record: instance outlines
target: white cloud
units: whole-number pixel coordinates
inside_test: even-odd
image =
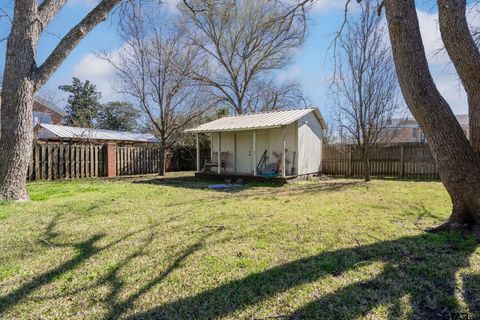
[[[421,32],[425,49],[430,63],[433,64],[445,64],[450,62],[448,55],[444,49],[441,37],[438,21],[439,19],[438,12],[427,12],[419,10],[417,13],[418,15]],[[470,25],[476,27],[480,27],[480,20],[476,11],[471,5],[467,10],[467,19]]]
[[[331,10],[336,9],[344,8],[345,4],[343,1],[335,0],[316,0],[312,6],[312,9],[317,12],[321,13],[325,13]]]
[[[437,73],[433,72],[434,79],[438,89],[442,95],[447,101],[455,114],[468,114],[468,107],[466,93],[457,76],[455,72],[450,72],[442,71]]]
[[[71,77],[76,77],[83,81],[88,80],[96,86],[98,91],[102,93],[102,101],[110,101],[119,99],[119,95],[114,89],[112,82],[114,71],[110,64],[106,61],[97,57],[95,54],[87,54],[74,68]]]
[[[443,46],[438,21],[438,12],[430,12],[418,11],[418,16],[423,42],[428,60],[430,65],[435,82],[440,92],[450,105],[455,114],[464,114],[468,112],[466,93],[460,82],[446,51]],[[474,10],[466,10],[470,13],[467,18],[472,26],[480,26],[480,20],[476,18]]]
[[[176,13],[178,12],[177,5],[183,0],[164,0],[166,5],[168,9],[171,13]]]
[[[443,64],[449,62],[448,56],[443,48],[443,44],[441,38],[438,22],[438,13],[429,13],[421,11],[418,11],[418,15],[421,33],[427,57],[430,63],[437,64]]]
[[[297,81],[301,76],[303,72],[301,66],[297,64],[292,64],[287,68],[283,70],[278,71],[277,75],[276,76],[276,80],[280,82]]]

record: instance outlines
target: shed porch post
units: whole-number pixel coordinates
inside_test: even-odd
[[[286,177],[286,126],[283,126],[283,144],[282,161],[282,177]]]
[[[217,173],[220,174],[221,174],[221,132],[218,132],[218,142],[217,140],[218,146],[218,155],[217,159],[218,159],[217,169]]]
[[[213,162],[213,151],[214,153],[213,148],[214,150],[213,145],[213,132],[211,132],[210,135],[210,162]]]
[[[234,172],[237,172],[237,134],[235,131],[234,136]]]
[[[200,172],[200,165],[201,167],[200,160],[200,146],[199,137],[199,133],[196,133],[196,158],[197,172]]]
[[[256,130],[253,130],[253,152],[252,156],[253,166],[253,173],[255,177],[257,174],[257,167],[256,150],[257,152],[256,143]]]

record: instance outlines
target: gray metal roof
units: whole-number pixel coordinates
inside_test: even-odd
[[[239,131],[244,130],[259,129],[274,128],[288,125],[298,120],[304,116],[312,112],[314,113],[321,124],[322,128],[326,129],[327,125],[318,108],[307,108],[303,109],[299,109],[283,110],[234,116],[221,118],[211,122],[203,124],[193,129],[186,130],[186,132],[200,133],[205,132]]]
[[[154,143],[158,143],[161,141],[152,134],[137,133],[131,132],[125,132],[108,130],[85,128],[66,126],[47,124],[39,124],[37,127],[37,138],[43,140],[57,139],[74,140],[94,140],[117,141],[133,142]]]

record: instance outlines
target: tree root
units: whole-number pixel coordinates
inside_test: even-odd
[[[452,231],[460,231],[466,234],[473,235],[480,244],[480,224],[475,223],[475,224],[468,223],[462,224],[459,223],[450,219],[437,226],[425,229],[426,232],[434,233],[438,233]]]
[[[439,225],[425,229],[426,232],[436,233],[454,230],[458,230],[465,229],[469,226],[467,225],[463,225],[459,223],[455,222],[453,222],[450,220],[446,220],[446,221]]]

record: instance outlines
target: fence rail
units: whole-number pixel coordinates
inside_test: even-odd
[[[436,163],[428,145],[423,143],[405,143],[403,144],[397,144],[374,149],[370,156],[370,165],[371,175],[375,177],[423,178],[438,178],[438,173]],[[356,145],[331,145],[325,144],[323,147],[323,153],[322,170],[326,175],[337,176],[342,176],[361,177],[363,174],[364,163],[362,157],[361,151]]]

